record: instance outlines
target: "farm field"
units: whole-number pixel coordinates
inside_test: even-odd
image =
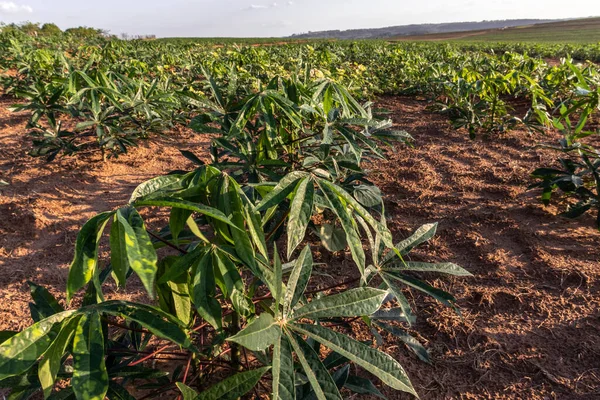
[[[444,43],[322,42],[257,45],[195,40],[123,41],[95,36],[31,37],[20,32],[0,33],[2,95],[0,102],[0,270],[0,391],[14,399],[45,398],[257,398],[338,399],[344,398],[591,399],[600,395],[600,280],[600,155],[598,147],[600,104],[600,44]]]
[[[600,40],[600,18],[587,18],[583,19],[570,20],[517,27],[512,27],[501,29],[483,30],[414,36],[409,36],[398,38],[398,40],[413,41],[445,41],[478,42],[502,42],[525,43],[554,43],[559,42],[581,44],[597,44]]]

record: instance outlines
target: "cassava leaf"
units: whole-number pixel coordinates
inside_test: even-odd
[[[106,368],[104,356],[104,340],[102,327],[100,316],[96,311],[85,315],[80,319],[73,338],[73,375],[71,383],[75,394],[78,399],[93,400],[104,400],[109,384],[108,374]]]
[[[227,339],[228,340],[239,344],[252,351],[263,351],[278,340],[281,333],[281,329],[271,314],[263,313],[246,327],[235,335]]]
[[[105,212],[94,217],[84,224],[77,237],[75,249],[75,255],[70,267],[67,283],[67,303],[71,300],[74,294],[86,285],[92,278],[97,267],[98,261],[98,247],[99,241],[107,222],[114,212]]]
[[[339,294],[328,296],[315,300],[304,306],[294,311],[293,316],[294,321],[304,318],[311,319],[315,319],[339,317],[346,317],[367,316],[372,314],[378,310],[381,306],[388,293],[387,291],[366,287],[348,290]]]
[[[236,400],[252,390],[265,373],[271,368],[269,366],[257,369],[240,373],[224,380],[205,391],[199,394],[196,400]]]
[[[406,373],[400,364],[389,355],[352,339],[345,335],[317,325],[294,324],[289,327],[300,334],[306,335],[359,365],[382,380],[383,382],[397,390],[405,391],[416,396],[417,395]]]

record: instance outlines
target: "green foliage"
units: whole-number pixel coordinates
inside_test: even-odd
[[[435,225],[424,226],[415,235],[395,245],[387,224],[381,191],[367,179],[366,164],[386,157],[385,144],[404,145],[410,136],[392,129],[392,121],[375,118],[368,103],[360,104],[343,84],[326,79],[300,81],[276,77],[254,91],[236,82],[218,83],[208,71],[203,72],[212,95],[203,101],[191,125],[198,133],[212,133],[211,164],[204,164],[190,152],[183,154],[198,165],[190,172],[180,171],[142,183],[132,194],[129,204],[94,217],[80,229],[67,284],[67,299],[79,301],[81,290],[86,289],[80,308],[66,312],[48,291],[32,283],[32,314],[39,322],[19,334],[6,333],[6,341],[0,345],[0,386],[21,390],[25,399],[42,391],[46,397],[61,396],[92,399],[133,397],[135,388],[146,389],[156,398],[177,387],[185,399],[236,399],[252,391],[272,394],[273,399],[342,399],[346,391],[383,397],[372,380],[351,375],[351,364],[357,365],[394,389],[417,395],[405,371],[397,361],[368,342],[360,342],[334,327],[354,323],[393,333],[422,360],[429,361],[427,351],[401,327],[415,322],[411,306],[402,292],[411,288],[423,291],[448,306],[456,308],[454,297],[427,284],[420,274],[434,272],[468,277],[469,273],[452,263],[430,264],[403,260],[410,250],[434,236]],[[311,233],[337,228],[343,238],[338,250],[349,250],[357,269],[348,271],[353,278],[323,292],[315,289],[315,266],[311,246],[319,246],[319,236]],[[156,306],[103,299],[110,277],[122,287],[135,275],[140,279]],[[163,354],[183,363],[169,375],[149,367]],[[82,89],[94,99],[103,98],[110,103],[117,89]],[[108,234],[109,264],[102,261],[99,249],[103,237]],[[147,230],[146,218],[164,222],[161,230]],[[56,383],[70,379],[72,387],[53,392]],[[172,346],[151,348],[158,338],[171,342]],[[284,264],[276,244],[286,241]],[[262,382],[263,378],[273,379],[270,386]],[[117,100],[114,110],[122,108]]]
[[[600,231],[600,151],[593,146],[596,138],[600,131],[591,124],[600,113],[600,75],[593,68],[580,68],[567,59],[564,64],[569,67],[577,86],[565,100],[557,108],[559,115],[553,118],[551,124],[564,135],[557,146],[543,145],[563,154],[563,158],[558,159],[558,166],[538,168],[531,175],[540,182],[531,185],[530,189],[538,188],[542,190],[542,201],[545,205],[549,204],[553,195],[557,191],[561,192],[563,196],[575,201],[569,201],[567,209],[562,215],[568,218],[577,218],[592,210],[596,211],[596,226]],[[547,116],[545,122],[549,122],[551,116]]]

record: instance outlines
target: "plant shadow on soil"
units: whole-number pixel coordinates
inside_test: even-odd
[[[557,217],[557,208],[540,206],[537,193],[526,191],[531,171],[538,167],[551,165],[556,155],[546,150],[532,149],[534,142],[555,140],[555,136],[536,137],[519,130],[485,140],[470,141],[466,132],[453,130],[443,116],[427,112],[425,102],[403,97],[382,97],[376,106],[389,110],[396,125],[415,136],[414,148],[399,146],[390,152],[389,160],[372,166],[371,178],[384,192],[390,227],[398,241],[425,223],[439,222],[439,236],[410,255],[415,261],[448,261],[462,265],[475,275],[471,278],[428,277],[433,285],[454,294],[462,311],[462,316],[417,293],[410,294],[419,318],[413,332],[431,350],[432,365],[422,363],[398,341],[387,335],[386,350],[404,365],[422,399],[591,399],[600,397],[600,258],[599,233],[593,228],[593,217],[570,221]],[[46,286],[62,299],[77,230],[92,215],[125,204],[133,189],[144,180],[173,170],[193,167],[179,153],[178,149],[191,149],[202,155],[207,151],[208,138],[185,132],[176,133],[176,140],[161,139],[152,143],[143,143],[121,158],[103,163],[86,159],[66,158],[51,164],[26,156],[29,140],[24,133],[27,117],[11,115],[6,109],[10,102],[0,98],[0,177],[11,185],[0,190],[0,329],[22,329],[29,324],[27,279]],[[355,272],[348,254],[322,255],[323,287]],[[109,298],[146,301],[142,286],[133,282],[126,293],[109,289]],[[362,326],[350,327],[360,340],[373,338]],[[409,399],[408,395],[384,389],[389,399]]]

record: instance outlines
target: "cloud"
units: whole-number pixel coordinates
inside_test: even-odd
[[[262,10],[273,9],[271,8],[276,8],[278,7],[278,3],[276,2],[274,2],[269,5],[259,5],[253,4],[247,7],[242,9],[244,11]]]
[[[33,9],[31,6],[25,5],[19,5],[12,2],[0,1],[0,14],[4,13],[8,14],[29,13],[33,13]]]

